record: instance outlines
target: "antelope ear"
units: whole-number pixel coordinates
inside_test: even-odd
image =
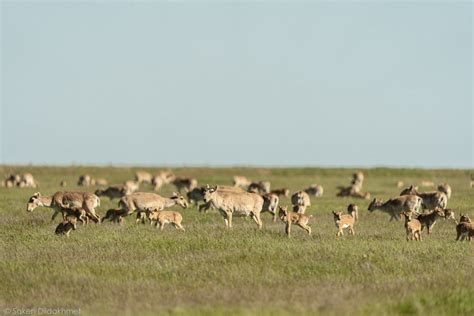
[[[173,197],[177,197],[179,195],[175,192],[173,192],[172,195]]]
[[[40,197],[41,196],[40,192],[36,192],[36,194],[35,192],[33,196],[36,197]]]
[[[209,189],[210,188],[209,184],[206,184],[205,189]]]
[[[217,184],[213,189],[215,191],[216,191],[218,187],[217,188]]]

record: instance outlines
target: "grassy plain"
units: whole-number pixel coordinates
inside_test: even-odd
[[[50,222],[51,210],[39,207],[32,213],[26,213],[26,201],[36,190],[48,195],[60,190],[59,182],[66,179],[69,189],[78,189],[75,184],[80,173],[108,179],[110,183],[120,183],[134,177],[135,168],[55,167],[16,167],[2,166],[0,176],[15,172],[32,172],[40,183],[40,189],[0,189],[0,315],[5,308],[51,307],[80,308],[82,315],[123,314],[151,315],[159,313],[205,315],[251,314],[268,315],[292,314],[351,315],[474,315],[474,243],[455,242],[455,223],[441,220],[435,227],[433,235],[424,237],[423,242],[406,242],[403,222],[388,222],[388,216],[379,212],[369,213],[367,209],[369,201],[335,197],[337,185],[347,185],[354,170],[344,169],[173,168],[177,175],[195,177],[202,184],[230,184],[233,175],[243,175],[252,179],[271,181],[273,188],[287,187],[294,191],[315,183],[323,184],[325,191],[323,198],[313,198],[307,213],[314,215],[311,223],[314,234],[309,238],[299,227],[294,227],[291,240],[284,235],[284,227],[281,222],[273,223],[269,214],[263,214],[264,229],[259,231],[252,220],[234,219],[234,228],[226,232],[222,217],[215,211],[200,215],[194,207],[184,210],[178,209],[183,215],[186,232],[182,233],[167,225],[163,233],[148,225],[136,225],[133,218],[127,218],[124,226],[107,223],[78,228],[69,239],[55,236],[53,232],[58,222]],[[400,194],[395,181],[417,184],[423,179],[450,183],[454,194],[447,205],[457,213],[464,212],[474,217],[474,189],[469,188],[469,170],[366,169],[364,189],[376,197],[386,199]],[[355,225],[356,235],[337,238],[331,210],[343,210],[352,202],[360,207],[360,221]],[[117,202],[104,198],[98,211],[102,216],[108,208],[116,206]],[[173,187],[165,186],[161,193],[166,196],[173,192]],[[160,169],[139,168],[154,173]],[[289,200],[283,197],[281,204],[289,204]],[[143,190],[152,191],[146,185]]]

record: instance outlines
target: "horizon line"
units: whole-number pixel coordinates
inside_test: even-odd
[[[5,164],[1,163],[0,168],[11,167],[21,168],[28,167],[52,167],[65,168],[69,167],[112,168],[166,168],[170,169],[177,168],[193,168],[224,169],[228,168],[249,169],[412,169],[435,170],[473,170],[474,166],[434,166],[382,165],[359,166],[355,165],[271,165],[234,164],[216,164],[212,165],[200,164],[163,164],[159,165],[118,163],[70,163],[48,164],[44,163],[14,164]]]

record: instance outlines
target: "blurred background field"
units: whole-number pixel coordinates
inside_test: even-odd
[[[422,242],[406,242],[403,222],[388,222],[389,216],[380,212],[368,213],[367,208],[370,201],[336,197],[336,186],[350,183],[353,169],[293,168],[171,168],[177,176],[196,178],[200,185],[211,184],[231,185],[233,175],[242,175],[254,180],[270,181],[273,188],[287,187],[293,192],[315,183],[324,185],[324,197],[311,199],[312,204],[306,212],[314,216],[310,222],[313,232],[311,238],[296,226],[290,239],[284,233],[284,225],[280,221],[273,223],[269,214],[263,214],[264,228],[260,232],[251,219],[235,218],[233,230],[225,231],[223,218],[214,210],[201,215],[194,206],[187,209],[173,208],[183,215],[186,232],[182,233],[169,226],[162,232],[149,225],[136,224],[134,215],[128,218],[123,226],[107,222],[100,225],[79,226],[69,239],[55,236],[54,230],[59,220],[50,222],[51,210],[39,207],[32,213],[26,213],[26,202],[33,193],[51,194],[62,189],[58,184],[65,179],[69,185],[63,190],[85,190],[93,192],[97,187],[80,188],[75,185],[80,174],[86,174],[107,179],[111,185],[133,179],[135,171],[144,170],[154,174],[164,168],[90,167],[28,167],[2,166],[0,172],[3,177],[11,173],[31,172],[39,183],[39,189],[0,188],[0,307],[54,307],[81,308],[81,314],[152,314],[159,313],[182,314],[326,314],[330,315],[359,314],[421,314],[474,315],[474,287],[472,281],[474,262],[473,243],[455,242],[455,223],[439,219],[431,236],[424,234]],[[418,185],[424,180],[450,183],[454,192],[447,206],[454,209],[457,219],[460,213],[467,213],[474,217],[474,189],[469,188],[470,170],[386,169],[363,169],[365,176],[364,189],[374,197],[385,199],[399,195],[396,181]],[[359,205],[359,221],[355,227],[356,235],[337,238],[331,210],[344,211],[350,202]],[[116,206],[118,201],[103,197],[97,213],[104,215],[106,210]],[[171,185],[165,185],[160,194],[168,196],[176,189]],[[281,197],[280,205],[290,205],[289,198]],[[152,191],[152,185],[142,185],[140,191]],[[436,188],[419,188],[427,191]]]

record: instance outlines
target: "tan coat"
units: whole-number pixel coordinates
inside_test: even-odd
[[[291,235],[291,225],[294,224],[300,227],[305,230],[308,234],[309,235],[311,235],[311,228],[308,224],[310,219],[313,215],[305,215],[305,214],[288,211],[286,206],[284,207],[279,207],[279,216],[281,220],[285,223],[285,231],[289,238]]]
[[[370,212],[377,210],[387,213],[391,216],[390,221],[394,219],[398,220],[400,218],[400,214],[405,211],[418,213],[421,207],[422,202],[421,198],[415,195],[404,195],[397,197],[393,198],[385,202],[375,199],[371,202],[368,208]]]
[[[233,192],[226,192],[218,191],[218,187],[212,187],[207,186],[204,190],[204,200],[206,203],[211,202],[212,206],[221,212],[221,213],[224,218],[226,228],[232,228],[232,216],[252,216],[258,227],[262,229],[262,222],[260,216],[264,202],[263,198],[259,194],[245,192],[241,193]]]
[[[333,211],[334,221],[338,231],[336,235],[338,236],[342,236],[343,234],[343,230],[345,229],[349,229],[349,233],[354,236],[355,232],[353,226],[354,226],[356,218],[355,217],[355,211],[354,211],[350,214],[342,214],[342,212],[337,212]]]
[[[96,222],[100,222],[100,216],[95,211],[96,207],[100,206],[100,201],[99,197],[92,193],[76,191],[58,191],[52,196],[43,196],[38,192],[33,195],[28,201],[27,206],[27,211],[32,212],[36,207],[41,206],[52,208],[54,211],[52,218],[53,221],[59,213],[62,213],[64,218],[66,214],[64,212],[65,209],[76,208],[83,208],[86,214]]]
[[[141,192],[136,192],[129,195],[122,197],[119,202],[119,207],[124,211],[126,215],[129,215],[136,211],[137,213],[137,222],[141,220],[144,222],[145,220],[145,212],[150,210],[159,211],[170,207],[174,205],[179,205],[183,208],[187,208],[188,204],[183,196],[175,193],[169,198],[163,197],[155,193]]]
[[[162,211],[153,211],[148,213],[148,218],[150,221],[150,223],[156,222],[156,226],[159,227],[161,231],[164,229],[165,224],[171,223],[176,229],[180,230],[185,231],[185,228],[181,224],[183,219],[181,214],[179,212],[173,211],[164,210]]]
[[[291,196],[291,202],[293,206],[293,210],[298,213],[304,214],[308,206],[311,206],[311,201],[309,195],[304,191],[300,191],[295,193]]]

